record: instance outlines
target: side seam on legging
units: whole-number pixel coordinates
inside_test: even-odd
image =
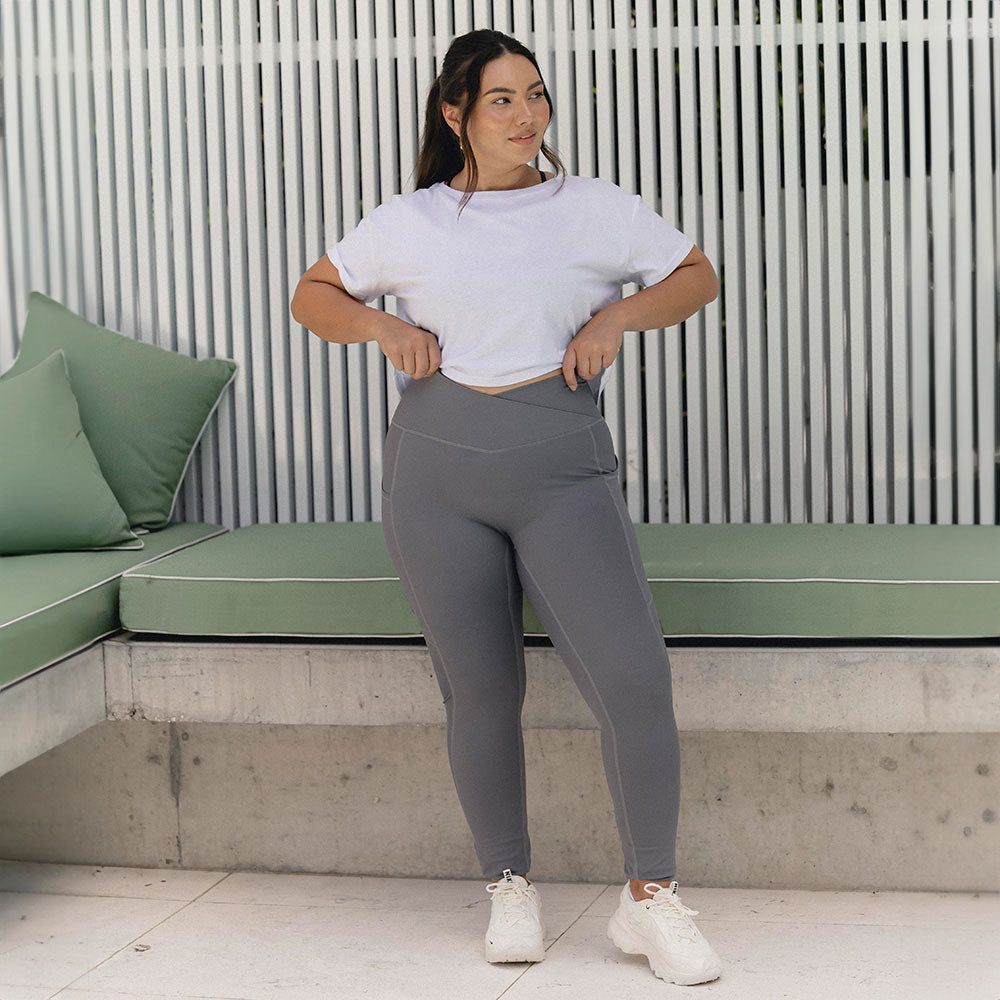
[[[625,786],[622,774],[618,749],[618,739],[611,715],[587,665],[560,619],[546,596],[537,579],[527,566],[522,564],[523,569],[532,580],[537,591],[545,602],[547,609],[558,626],[586,676],[606,718],[612,741],[612,747],[619,788],[618,797],[622,804],[622,812],[632,853],[633,870],[638,870],[638,856],[634,837],[632,833],[624,790]]]
[[[521,608],[514,604],[521,586],[514,587],[512,576],[516,576],[512,550],[508,549],[508,556],[506,570],[508,609],[511,628],[511,637],[515,661],[519,661],[519,704],[523,706],[526,689],[526,675],[523,646],[524,641],[523,630],[519,635],[516,626]],[[530,845],[527,818],[526,783],[526,767],[523,729],[518,740],[519,757],[522,827],[523,844]]]

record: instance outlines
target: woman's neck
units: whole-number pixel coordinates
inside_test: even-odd
[[[533,186],[541,182],[541,176],[536,168],[526,164],[518,169],[492,174],[479,169],[475,191],[513,190]],[[469,174],[465,166],[461,171],[447,183],[456,190],[465,191]]]

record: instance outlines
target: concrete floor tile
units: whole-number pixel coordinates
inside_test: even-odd
[[[72,865],[66,864],[7,861],[0,860],[0,891],[66,894],[85,896],[122,896],[134,898],[189,900],[196,898],[212,886],[226,879],[229,873],[222,871]]]
[[[748,890],[692,888],[685,891],[681,888],[685,904],[701,911],[700,919],[766,922],[928,927],[945,925],[949,928],[991,933],[1000,938],[1000,893],[955,893],[785,890]]]
[[[464,908],[489,910],[490,901],[485,889],[488,880],[448,880],[272,873],[233,872],[229,877],[208,891],[202,898],[203,902],[281,905],[344,906],[368,909],[399,908],[409,911],[434,911],[449,912]],[[603,892],[603,884],[537,882],[545,912],[580,914]]]
[[[197,901],[135,942],[147,950],[126,949],[72,984],[74,989],[109,994],[237,998],[241,1000],[309,1000],[335,996],[340,1000],[383,997],[395,1000],[439,1000],[456,996],[468,1000],[494,1000],[529,967],[525,964],[491,965],[483,959],[483,938],[489,913],[411,911],[344,907],[212,903]],[[551,915],[547,921],[551,941],[562,935],[576,917]]]
[[[5,1000],[49,1000],[53,995],[50,987],[35,987],[13,986],[0,982],[0,996]]]
[[[187,904],[179,901],[5,892],[0,895],[0,983],[22,987],[45,987],[51,990],[66,986]],[[7,994],[0,989],[0,998],[8,1000]]]
[[[1000,994],[1000,961],[995,956],[995,935],[971,931],[917,927],[716,922],[699,920],[699,925],[724,961],[721,979],[697,986],[697,992],[724,1000],[890,1000],[995,1000]],[[545,961],[534,967],[504,994],[504,1000],[527,1000],[534,997],[570,997],[585,983],[588,1000],[673,996],[665,990],[680,991],[653,976],[644,957],[625,955],[606,937],[607,919],[587,915],[579,919],[548,951]]]

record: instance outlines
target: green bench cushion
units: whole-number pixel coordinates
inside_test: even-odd
[[[0,557],[0,689],[88,645],[120,628],[117,610],[120,577],[124,571],[155,558],[195,544],[227,529],[214,524],[173,524],[143,535],[144,549],[136,551],[80,551],[30,554]]]
[[[884,638],[977,638],[1000,635],[1000,528],[979,526],[848,525],[636,525],[636,532],[665,637]],[[377,521],[247,526],[123,575],[121,593],[121,623],[131,630],[190,635],[252,635],[393,637],[421,635],[386,549],[381,526]],[[525,634],[546,634],[525,600]]]
[[[261,524],[242,527],[201,545],[123,575],[120,602],[121,623],[130,630],[189,635],[363,636],[368,637],[417,636],[421,633],[387,551],[380,522],[331,522],[325,523]]]

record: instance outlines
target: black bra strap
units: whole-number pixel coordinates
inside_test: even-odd
[[[541,168],[535,168],[539,171],[541,178],[541,182],[545,182],[546,181],[546,177],[544,171],[541,170]]]

